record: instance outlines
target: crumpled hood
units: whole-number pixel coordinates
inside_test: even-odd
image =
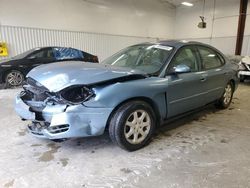
[[[105,81],[117,78],[126,76],[131,75],[145,74],[144,72],[132,70],[132,69],[117,67],[103,64],[93,63],[86,63],[74,61],[68,61],[66,62],[62,62],[39,66],[33,69],[29,72],[27,76],[35,80],[52,92],[57,92],[67,87],[74,85],[87,85]]]

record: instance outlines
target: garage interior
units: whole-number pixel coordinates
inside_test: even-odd
[[[0,156],[0,187],[118,187],[220,187],[250,187],[250,147],[249,143],[250,125],[250,101],[249,97],[250,89],[250,82],[246,80],[239,84],[230,107],[224,110],[218,110],[212,105],[207,106],[202,110],[176,120],[157,130],[149,145],[137,151],[131,152],[124,151],[112,143],[107,132],[103,136],[84,138],[76,138],[60,142],[53,142],[49,140],[35,138],[29,134],[26,129],[27,121],[21,121],[14,109],[14,101],[17,94],[23,88],[1,88],[0,93],[1,145]],[[0,56],[1,61],[37,47],[52,46],[73,47],[97,55],[100,62],[120,50],[133,44],[166,40],[179,40],[196,41],[208,44],[217,48],[235,62],[239,63],[242,57],[250,56],[250,4],[248,0],[186,0],[186,4],[181,0],[74,0],[70,1],[60,0],[22,0],[0,0],[0,43],[7,44],[8,54]]]

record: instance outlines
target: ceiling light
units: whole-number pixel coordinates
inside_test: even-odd
[[[186,6],[190,6],[189,7],[193,6],[193,4],[188,2],[182,2],[181,4]]]

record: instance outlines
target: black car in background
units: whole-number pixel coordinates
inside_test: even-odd
[[[42,48],[35,48],[9,59],[3,60],[0,64],[0,84],[5,84],[9,87],[14,86],[18,86],[22,84],[26,76],[31,69],[35,67],[43,64],[47,64],[55,62],[66,61],[73,61],[71,60],[78,61],[98,63],[98,57],[88,53],[73,48],[57,47],[44,47]]]

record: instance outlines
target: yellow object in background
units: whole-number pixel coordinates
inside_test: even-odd
[[[8,56],[8,52],[7,43],[3,42],[0,42],[0,56]]]

